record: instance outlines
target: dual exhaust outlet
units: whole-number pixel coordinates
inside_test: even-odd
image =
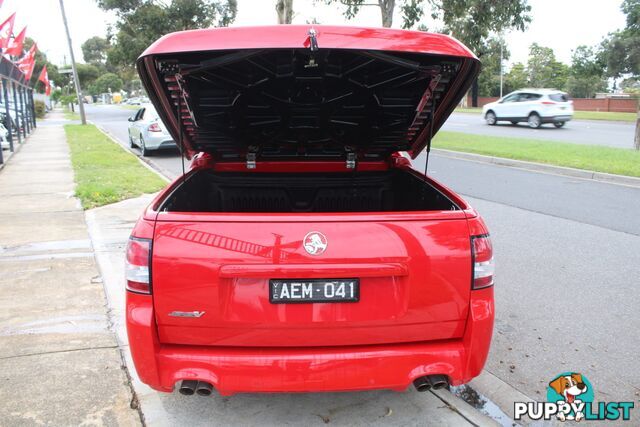
[[[213,390],[213,386],[209,383],[201,381],[191,380],[183,380],[180,385],[179,390],[181,394],[189,396],[192,395],[197,394],[201,396],[210,396]]]
[[[442,389],[448,387],[449,385],[448,377],[444,375],[429,375],[414,379],[413,383],[415,387],[418,392],[423,392],[427,391],[431,389],[436,390]]]
[[[424,392],[430,390],[430,389],[437,390],[445,388],[449,386],[448,376],[443,375],[430,375],[417,378],[412,382],[418,392]],[[189,380],[183,380],[180,385],[179,392],[184,395],[190,396],[196,394],[202,396],[211,396],[214,387],[209,383],[203,381]]]

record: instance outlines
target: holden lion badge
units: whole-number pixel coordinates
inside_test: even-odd
[[[326,249],[328,244],[327,239],[321,232],[312,231],[305,236],[303,240],[303,245],[307,253],[311,255],[321,255]]]

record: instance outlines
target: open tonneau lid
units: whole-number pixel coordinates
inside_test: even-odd
[[[171,33],[159,39],[146,50],[137,61],[138,72],[151,100],[172,136],[182,146],[188,158],[199,152],[209,152],[216,161],[247,161],[249,166],[260,160],[329,160],[344,159],[352,166],[356,160],[382,160],[397,151],[408,151],[414,159],[427,144],[431,132],[436,133],[463,96],[479,71],[480,62],[463,44],[446,35],[393,29],[306,25],[280,25],[276,26],[219,28]]]

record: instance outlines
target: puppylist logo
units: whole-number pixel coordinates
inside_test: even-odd
[[[554,418],[560,421],[609,421],[620,420],[629,421],[631,417],[631,411],[634,407],[634,402],[594,402],[594,390],[588,379],[583,374],[572,372],[564,372],[555,377],[547,386],[547,402],[515,402],[514,407],[514,420],[521,420],[524,415],[533,420],[550,420]]]

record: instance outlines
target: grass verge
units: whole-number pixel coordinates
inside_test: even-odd
[[[579,120],[603,120],[616,121],[635,122],[637,118],[637,113],[617,112],[609,112],[587,111],[574,111],[574,119]]]
[[[70,107],[65,106],[64,109],[64,115],[65,119],[70,120],[80,120],[80,116],[79,113],[75,112],[73,112],[68,108]]]
[[[76,188],[76,196],[80,198],[83,208],[88,209],[116,202],[146,193],[153,193],[163,188],[167,184],[160,177],[142,165],[134,155],[124,150],[93,125],[64,125],[71,152],[71,159],[75,174]]]
[[[482,108],[466,107],[459,107],[455,109],[455,112],[462,113],[478,113],[478,114],[482,112]]]
[[[142,106],[140,105],[135,105],[121,104],[117,104],[120,108],[136,111],[142,108]]]
[[[536,162],[621,175],[640,177],[640,151],[616,148],[519,138],[513,138],[475,135],[456,132],[443,132],[438,133],[434,140],[434,148],[438,148],[512,159]]]
[[[584,111],[574,111],[573,120],[597,120],[614,121],[635,122],[637,119],[637,113],[617,112]],[[482,110],[481,108],[464,107],[455,108],[455,112],[464,113],[481,114]]]

